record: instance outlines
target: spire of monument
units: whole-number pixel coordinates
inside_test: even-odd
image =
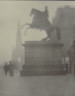
[[[24,56],[23,52],[24,54],[22,43],[21,30],[20,21],[18,21],[17,31],[16,36],[16,45],[14,49],[13,51],[12,49],[12,61],[17,62],[17,64],[24,64]]]
[[[21,32],[20,25],[20,20],[18,20],[18,26],[16,39],[16,47],[20,47],[22,44]]]

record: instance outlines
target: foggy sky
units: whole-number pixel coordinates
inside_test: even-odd
[[[32,17],[29,16],[29,15],[31,8],[35,8],[40,10],[43,11],[44,11],[45,6],[48,6],[49,14],[49,19],[51,22],[53,17],[54,19],[55,13],[58,7],[64,7],[65,5],[69,5],[73,7],[75,7],[75,2],[71,1],[34,1],[36,2],[32,1],[0,1],[0,62],[4,61],[8,61],[11,60],[12,50],[15,47],[16,43],[16,35],[18,24],[18,20],[20,20],[21,24],[21,26],[25,23],[31,22],[32,21]],[[42,40],[40,39],[46,36],[46,33],[44,31],[40,32],[39,30],[35,30],[35,29],[28,30],[28,32],[26,36],[25,37],[24,32],[26,28],[25,26],[22,31],[21,29],[22,37],[22,39],[23,41],[28,40]]]

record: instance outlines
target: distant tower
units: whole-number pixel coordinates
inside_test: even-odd
[[[22,64],[24,64],[24,52],[22,44],[21,32],[20,27],[20,21],[18,21],[18,28],[16,38],[16,46],[12,52],[12,60],[17,63]]]

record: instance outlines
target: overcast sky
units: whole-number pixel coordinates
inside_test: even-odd
[[[11,59],[12,49],[13,48],[15,47],[16,41],[16,35],[18,23],[18,20],[20,20],[22,26],[25,23],[30,22],[32,21],[32,17],[29,16],[29,15],[31,8],[35,8],[40,10],[43,11],[44,11],[45,6],[48,6],[49,14],[49,20],[52,21],[52,19],[55,15],[55,13],[58,7],[64,7],[65,5],[69,5],[73,7],[75,7],[75,2],[71,1],[34,1],[36,2],[32,1],[0,1],[0,61],[7,61]],[[42,40],[40,39],[46,36],[46,34],[43,30],[43,32],[41,32],[38,30],[32,30],[34,29],[28,30],[28,32],[26,36],[25,37],[24,32],[26,28],[25,26],[22,31],[21,29],[22,37],[23,42],[25,40]]]

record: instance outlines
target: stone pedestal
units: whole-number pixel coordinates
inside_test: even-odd
[[[66,74],[65,65],[62,64],[62,50],[63,44],[61,43],[52,43],[48,42],[34,41],[28,41],[23,45],[25,48],[25,64],[23,65],[23,69],[21,71],[21,76],[28,75],[61,75]]]

